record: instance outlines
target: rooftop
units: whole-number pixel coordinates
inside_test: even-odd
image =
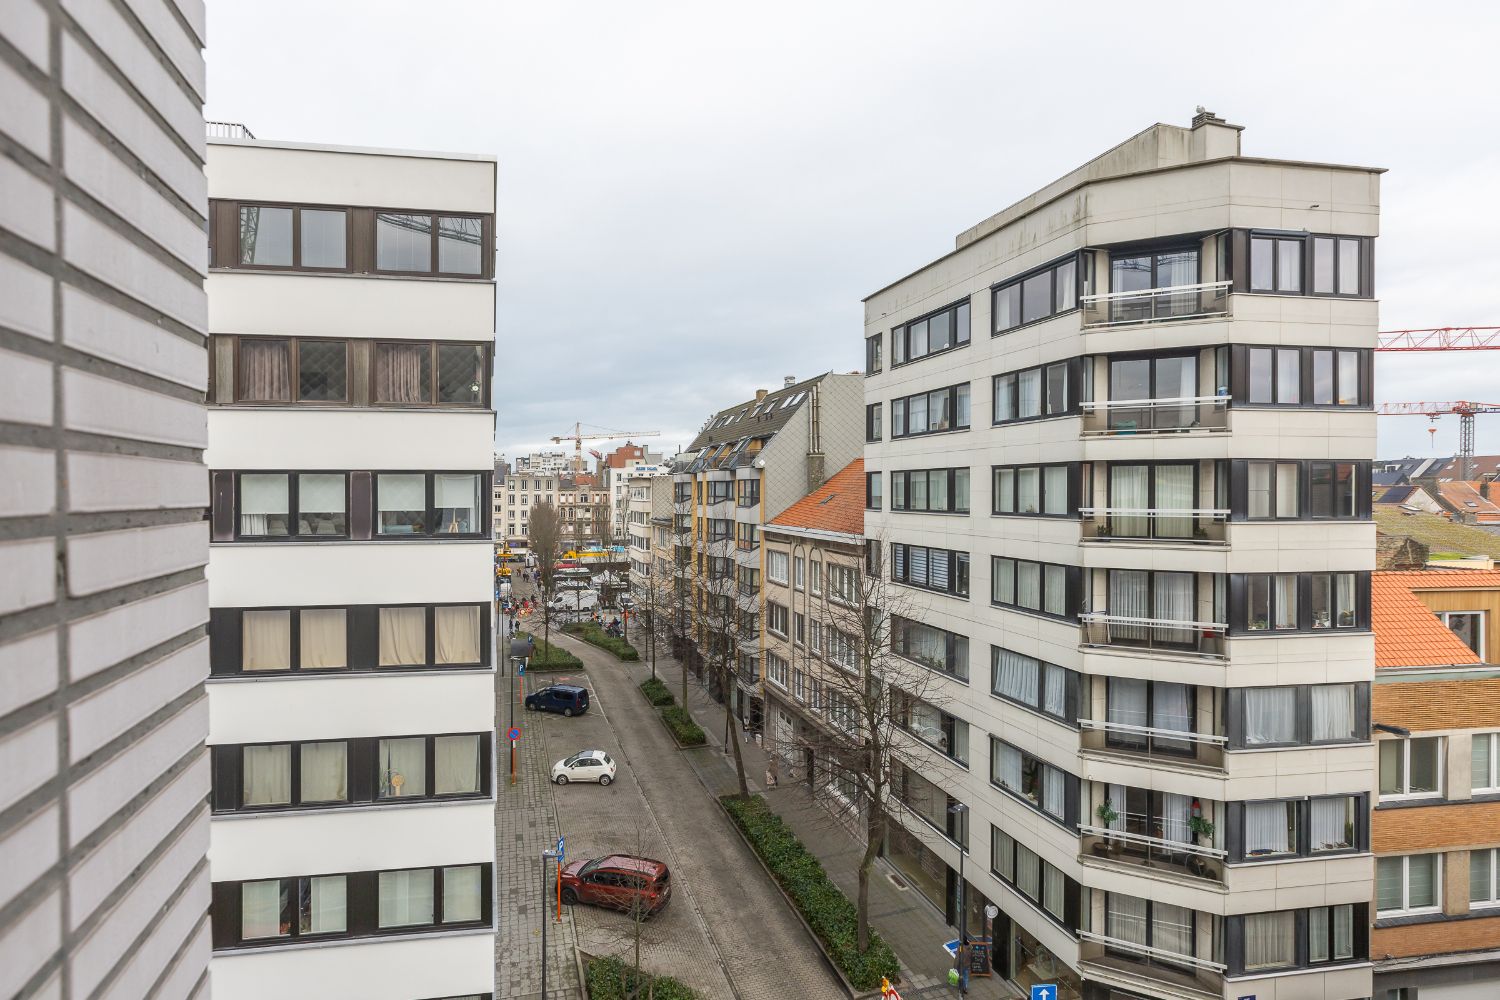
[[[1375,572],[1372,576],[1372,617],[1375,639],[1375,656],[1377,669],[1417,666],[1443,666],[1480,663],[1480,658],[1450,630],[1417,595],[1417,591],[1483,589],[1500,589],[1500,571],[1448,570],[1427,570],[1404,572]]]
[[[795,503],[769,523],[769,527],[783,527],[862,536],[864,527],[865,493],[865,481],[863,459],[856,459],[833,476],[821,486]]]
[[[1440,515],[1424,512],[1414,512],[1403,510],[1396,506],[1376,504],[1372,509],[1378,532],[1383,535],[1412,538],[1424,545],[1434,554],[1482,555],[1500,559],[1500,536],[1474,526],[1456,523]]]

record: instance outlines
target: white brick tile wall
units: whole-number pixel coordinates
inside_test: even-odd
[[[140,791],[140,775],[158,775],[203,742],[207,731],[207,699],[203,698],[186,707],[155,730],[68,790],[70,809],[68,820],[69,844],[76,844],[86,837]]]
[[[73,596],[81,596],[202,565],[206,562],[208,551],[208,525],[203,521],[71,536],[65,546],[68,593]]]
[[[48,39],[48,20],[46,14],[36,0],[9,0],[5,9],[4,17],[0,19],[0,33],[28,59],[45,73],[50,67]]]
[[[14,996],[60,946],[60,923],[61,901],[59,893],[55,892],[40,900],[29,912],[16,919],[11,932],[0,938],[0,996]]]
[[[163,263],[138,251],[122,237],[76,205],[65,203],[63,207],[63,255],[70,263],[136,299],[159,310],[184,324],[200,329],[206,327],[206,304],[199,286]]]
[[[56,596],[55,543],[51,538],[36,539],[0,544],[0,565],[5,568],[0,574],[0,615],[52,603]]]
[[[58,724],[55,716],[48,716],[0,740],[0,801],[9,803],[33,791],[57,773],[57,756]]]
[[[207,978],[202,976],[202,971],[211,954],[211,926],[208,920],[204,919],[196,932],[182,948],[182,956],[154,995],[152,1000],[183,1000],[195,994],[195,987],[199,986],[199,979],[203,978],[203,990],[201,995],[207,997]],[[185,904],[190,912],[191,905]],[[207,905],[207,899],[202,905]]]
[[[0,517],[31,516],[50,514],[56,506],[55,453],[31,448],[0,446]],[[0,367],[9,364],[9,358],[17,356],[0,352]],[[17,386],[18,394],[24,396],[27,390],[24,384]],[[17,375],[36,377],[23,369]],[[44,383],[50,396],[50,380]]]
[[[205,871],[196,876],[186,889],[178,894],[152,934],[140,945],[120,974],[100,996],[100,1000],[132,1000],[146,995],[162,968],[187,946],[199,950],[203,958],[207,958],[206,935],[208,924],[204,918],[211,901],[210,875]],[[183,995],[194,986],[194,978],[180,972],[170,977],[170,987],[150,994],[154,1000]]]
[[[209,673],[208,641],[205,637],[130,675],[87,696],[68,708],[70,762],[77,763],[192,688],[202,685]]]
[[[60,811],[56,805],[49,805],[0,840],[0,854],[7,862],[0,866],[0,906],[6,905],[57,861],[59,855],[58,840],[60,820]]]
[[[69,624],[70,678],[75,681],[91,675],[199,625],[207,620],[207,583],[198,582],[84,618]]]
[[[0,297],[0,325],[43,340],[51,340],[53,336],[52,305],[52,281],[46,274],[5,255],[0,255],[0,288],[5,288],[5,294]],[[4,75],[0,75],[0,92],[4,92]],[[0,101],[0,108],[4,108],[10,99],[7,93],[7,101]]]
[[[50,362],[9,351],[0,350],[0,370],[5,373],[4,392],[0,392],[0,420],[46,426],[52,423],[53,394]],[[0,491],[5,487],[0,481]]]
[[[126,4],[165,53],[175,68],[187,81],[200,99],[206,94],[206,73],[202,53],[196,40],[183,30],[171,12],[169,0],[125,0]]]
[[[49,250],[55,247],[54,221],[55,217],[51,186],[11,159],[0,157],[0,226],[28,241]]]
[[[65,288],[63,295],[63,341],[69,346],[98,357],[116,362],[182,385],[201,390],[206,388],[208,363],[206,347],[195,344],[73,288]]]
[[[62,376],[64,424],[68,429],[201,449],[207,444],[206,415],[201,403],[153,392],[113,380],[67,369]]]
[[[0,93],[5,94],[5,100],[0,102],[0,129],[42,160],[51,160],[49,111],[47,99],[22,76],[6,64],[0,62]]]
[[[68,452],[66,461],[69,484],[69,510],[82,512],[203,507],[207,505],[208,477],[203,466],[192,463],[137,457],[78,452]]]
[[[55,629],[47,629],[20,638],[0,646],[0,714],[7,714],[15,709],[42,698],[56,689],[59,675],[57,633]]]

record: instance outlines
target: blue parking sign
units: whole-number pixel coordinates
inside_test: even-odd
[[[1055,984],[1038,984],[1030,987],[1030,1000],[1056,1000],[1057,994],[1057,988]]]

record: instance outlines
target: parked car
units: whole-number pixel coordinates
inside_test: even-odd
[[[561,786],[572,782],[597,782],[602,786],[607,786],[613,781],[617,773],[616,764],[608,754],[601,750],[585,750],[557,762],[552,769],[552,780]]]
[[[611,855],[591,860],[578,861],[564,867],[561,877],[561,894],[564,902],[571,904],[580,902],[629,912],[638,907],[647,917],[667,905],[671,892],[670,873],[665,863],[654,859],[624,855]]]
[[[568,717],[582,714],[587,711],[590,701],[589,693],[585,687],[556,683],[526,696],[524,706],[527,710],[555,712]]]

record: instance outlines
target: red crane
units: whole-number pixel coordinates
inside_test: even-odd
[[[1500,326],[1470,326],[1384,331],[1378,333],[1376,350],[1384,352],[1451,351],[1500,350]],[[1451,414],[1460,417],[1460,442],[1458,454],[1460,479],[1467,481],[1472,476],[1476,414],[1500,413],[1500,404],[1483,403],[1468,401],[1418,402],[1380,404],[1375,411],[1383,415],[1424,415],[1435,422],[1440,416]]]

